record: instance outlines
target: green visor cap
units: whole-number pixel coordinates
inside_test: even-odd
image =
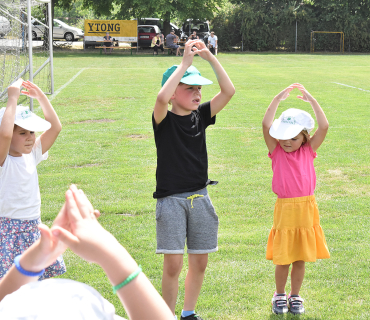
[[[213,82],[201,76],[200,72],[193,66],[190,66],[186,71],[180,81],[182,83],[189,85],[208,85],[213,84]],[[173,66],[169,68],[164,72],[162,80],[162,86],[163,86],[173,73],[179,65],[173,65]]]

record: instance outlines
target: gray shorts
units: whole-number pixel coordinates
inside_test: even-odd
[[[191,254],[204,254],[214,252],[218,250],[218,246],[217,237],[219,220],[208,194],[207,189],[205,188],[197,191],[176,194],[163,198],[157,199],[156,214],[157,248],[156,253],[167,254],[184,254],[185,238],[187,246],[187,252]],[[189,197],[193,197],[192,201]]]

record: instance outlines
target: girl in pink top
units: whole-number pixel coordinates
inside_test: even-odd
[[[266,112],[262,123],[264,137],[272,163],[273,176],[272,185],[273,192],[277,194],[278,198],[275,205],[273,226],[268,239],[266,259],[273,261],[276,266],[275,273],[276,291],[272,299],[272,312],[279,314],[290,312],[294,314],[304,314],[303,300],[299,295],[305,272],[305,262],[328,258],[330,257],[323,231],[320,225],[318,209],[314,195],[316,183],[316,177],[313,162],[317,156],[316,151],[324,140],[327,133],[329,124],[323,111],[318,103],[301,84],[295,83],[283,90],[273,99]],[[303,94],[296,97],[311,104],[317,120],[318,128],[311,138],[310,133],[314,126],[314,121],[310,114],[304,111],[296,109],[289,109],[283,112],[279,119],[273,120],[280,101],[285,100],[295,87]],[[292,264],[291,279],[291,292],[287,298],[285,290],[290,264]]]

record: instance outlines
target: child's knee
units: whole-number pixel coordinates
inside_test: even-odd
[[[182,255],[165,255],[164,261],[164,265],[163,272],[167,275],[171,277],[174,277],[179,276],[180,273],[182,269],[183,263],[183,259]]]
[[[196,255],[198,254],[189,254],[189,268],[191,268],[195,271],[196,271],[200,273],[204,273],[206,269],[208,262],[208,255],[206,254]]]
[[[305,262],[301,260],[299,261],[297,261],[293,262],[293,267],[298,268],[304,268],[305,266]]]

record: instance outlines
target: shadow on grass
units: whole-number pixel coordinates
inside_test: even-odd
[[[294,315],[290,313],[286,313],[288,314],[281,314],[279,315],[275,314],[271,314],[269,318],[271,320],[277,320],[281,319],[288,320],[297,320],[301,319],[308,320],[317,320],[318,318],[308,316],[304,314],[302,315]]]

